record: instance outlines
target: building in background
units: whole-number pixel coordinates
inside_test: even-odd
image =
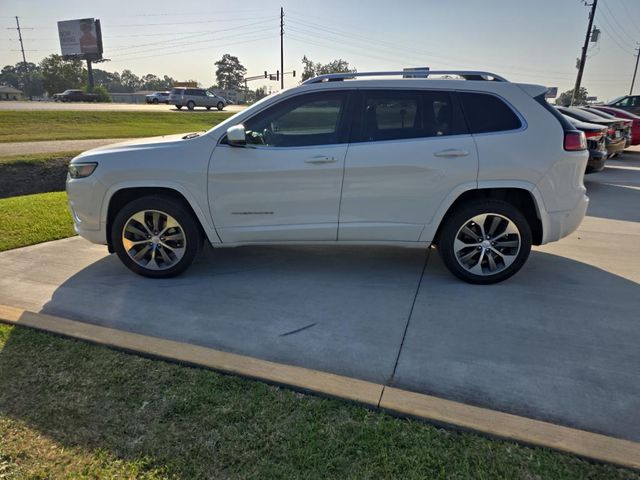
[[[13,87],[4,85],[0,85],[0,100],[21,100],[25,98],[22,91]]]

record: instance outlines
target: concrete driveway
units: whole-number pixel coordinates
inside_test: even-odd
[[[105,248],[74,238],[1,253],[0,303],[135,332],[353,377],[635,441],[640,441],[640,214],[640,154],[628,154],[601,173],[586,177],[591,203],[588,216],[576,234],[558,243],[534,249],[527,265],[511,280],[494,286],[471,286],[454,279],[444,268],[435,250],[424,251],[393,248],[247,247],[206,251],[186,275],[170,280],[149,280],[130,273]]]

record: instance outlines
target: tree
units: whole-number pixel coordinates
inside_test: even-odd
[[[42,74],[42,82],[44,89],[50,95],[61,92],[70,88],[80,88],[86,81],[87,73],[83,66],[82,61],[78,59],[64,60],[62,56],[56,54],[52,54],[41,61],[40,66]]]
[[[33,63],[18,62],[15,66],[7,65],[0,72],[0,84],[5,84],[23,91],[25,95],[30,97],[37,96],[41,96],[45,93],[42,83],[42,77],[40,67]]]
[[[141,79],[130,70],[125,68],[120,75],[120,80],[122,87],[126,90],[124,91],[130,93],[140,89],[142,85]]]
[[[556,100],[556,104],[562,106],[570,106],[573,95],[574,90],[572,89],[560,94]],[[588,90],[584,87],[580,87],[579,93],[575,105],[583,105],[587,104]]]
[[[267,93],[265,88],[264,87],[260,87],[255,90],[255,101],[257,101],[267,96]]]
[[[333,73],[348,73],[358,71],[354,68],[351,68],[348,62],[342,59],[334,60],[326,64],[315,63],[309,59],[305,55],[302,60],[304,66],[302,74],[302,81],[321,75]]]
[[[225,90],[239,90],[243,87],[243,83],[247,70],[240,62],[238,58],[229,54],[224,54],[222,58],[214,64],[217,68],[215,73],[218,86]]]

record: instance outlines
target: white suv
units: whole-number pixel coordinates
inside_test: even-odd
[[[427,78],[392,78],[404,72],[334,74],[317,77],[294,88],[266,98],[203,134],[178,135],[141,140],[90,150],[72,160],[66,185],[76,231],[92,242],[108,245],[132,271],[150,277],[169,277],[184,271],[193,261],[206,238],[215,248],[252,244],[378,244],[422,248],[435,244],[451,273],[468,282],[485,284],[505,280],[520,269],[528,257],[531,246],[558,240],[577,229],[589,205],[582,180],[588,156],[583,133],[576,130],[544,100],[546,87],[511,83],[492,73],[447,71],[429,73]]]

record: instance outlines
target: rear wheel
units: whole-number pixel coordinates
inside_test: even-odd
[[[496,200],[490,200],[464,205],[448,217],[442,227],[438,241],[438,250],[443,261],[449,270],[460,279],[475,284],[490,284],[500,282],[514,275],[525,263],[530,253],[532,238],[530,225],[522,213],[510,203]]]
[[[117,214],[112,225],[111,236],[114,249],[121,261],[131,270],[141,275],[153,278],[166,278],[180,274],[191,264],[201,247],[202,237],[197,221],[194,216],[183,203],[169,197],[161,196],[146,196],[135,200],[124,206]]]
[[[195,107],[195,103],[193,101],[189,101],[186,106],[189,110],[193,110]]]

